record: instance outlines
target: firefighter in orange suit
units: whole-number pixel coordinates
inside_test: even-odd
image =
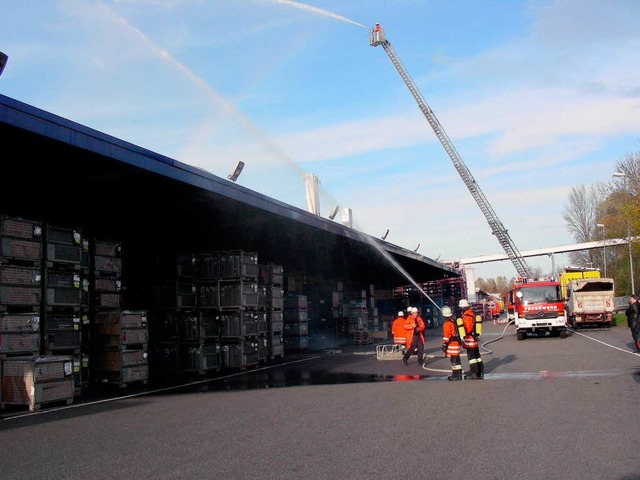
[[[443,342],[442,346],[445,356],[449,356],[451,364],[452,374],[448,378],[449,381],[462,381],[462,367],[460,358],[461,348],[461,340],[458,334],[456,324],[453,318],[453,313],[451,308],[447,306],[444,306],[441,311],[444,320],[442,328],[443,337],[442,338]]]
[[[396,319],[392,323],[392,327],[391,329],[393,340],[394,345],[401,345],[403,355],[405,351],[406,339],[406,335],[404,325],[405,321],[404,312],[402,311],[398,311]]]
[[[425,329],[425,325],[423,320],[418,314],[418,310],[415,306],[411,308],[411,313],[406,320],[404,326],[406,334],[406,350],[403,356],[402,360],[405,365],[408,365],[408,360],[415,350],[418,359],[418,363],[421,367],[423,364],[424,348],[424,338],[423,333]]]
[[[467,352],[467,358],[469,363],[470,369],[469,379],[476,380],[484,378],[484,365],[480,354],[479,341],[478,343],[479,334],[476,320],[476,316],[467,299],[461,299],[459,302],[460,315],[464,326],[465,335],[463,339],[463,346]]]

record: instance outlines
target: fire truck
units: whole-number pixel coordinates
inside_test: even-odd
[[[518,278],[509,294],[508,303],[508,314],[509,320],[514,322],[516,329],[517,340],[523,340],[529,335],[543,336],[547,335],[565,338],[567,334],[566,320],[560,282],[551,280],[539,281],[541,280],[531,281],[525,278]]]

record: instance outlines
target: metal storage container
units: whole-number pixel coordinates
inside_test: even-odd
[[[17,405],[27,405],[31,411],[39,409],[44,404],[57,401],[64,401],[68,404],[72,404],[74,395],[73,362],[72,357],[64,356],[46,356],[42,357],[10,357],[2,361],[2,409],[6,404]]]
[[[46,243],[45,256],[47,261],[50,262],[60,263],[74,265],[81,265],[82,261],[83,248],[82,245],[72,245],[52,243]]]
[[[82,331],[81,318],[79,314],[67,313],[46,313],[44,318],[45,338],[45,350],[49,351],[73,349],[79,349],[81,345],[81,335]]]
[[[2,237],[0,244],[0,256],[11,259],[26,260],[35,262],[42,260],[43,251],[42,242],[33,240],[28,240],[6,237]]]
[[[267,311],[267,332],[282,332],[284,323],[283,311]]]
[[[259,275],[258,256],[258,252],[248,252],[240,250],[234,250],[232,251],[222,251],[218,253],[219,271],[219,278],[232,278],[243,277],[257,279]]]
[[[240,280],[220,280],[218,284],[219,290],[219,306],[222,308],[247,308],[258,307],[258,287],[256,283],[252,281]]]
[[[234,312],[222,313],[217,317],[220,325],[220,335],[222,339],[243,339],[249,337],[253,337],[266,332],[267,327],[266,316],[266,312],[238,310]]]
[[[217,338],[220,334],[220,323],[213,312],[194,312],[190,314],[179,316],[178,330],[180,341],[199,341],[213,338]]]
[[[284,323],[284,331],[283,333],[287,336],[307,336],[309,332],[308,322],[304,322],[290,323]]]
[[[217,370],[221,368],[221,349],[219,344],[214,344],[210,345],[179,345],[178,349],[180,370],[184,372],[190,371],[202,374],[208,371]]]
[[[42,281],[42,273],[40,267],[11,265],[4,263],[0,263],[0,285],[7,285],[34,286],[32,287],[40,286]]]
[[[241,342],[236,344],[221,345],[222,361],[223,366],[229,368],[245,368],[249,366],[253,366],[258,364],[258,347],[256,342]]]
[[[0,314],[0,354],[17,354],[38,353],[40,349],[40,314],[36,312],[28,313],[4,313]]]
[[[4,214],[0,216],[0,236],[7,237],[18,238],[41,241],[42,237],[42,223],[43,222],[19,218],[10,217]]]

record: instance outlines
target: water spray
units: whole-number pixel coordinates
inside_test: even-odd
[[[335,14],[326,10],[322,9],[302,3],[289,0],[268,0],[274,3],[291,6],[297,8],[307,11],[311,13],[322,15],[342,21],[356,25],[363,28],[368,29],[366,26],[349,19],[343,16]]]

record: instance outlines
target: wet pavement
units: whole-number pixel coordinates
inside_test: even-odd
[[[422,369],[413,356],[406,367],[399,359],[378,360],[375,345],[347,346],[330,351],[288,355],[272,364],[235,372],[218,372],[216,378],[194,378],[185,384],[123,390],[117,396],[9,417],[0,422],[0,461],[4,479],[103,479],[126,478],[148,479],[221,478],[239,480],[277,480],[283,478],[363,480],[412,477],[448,480],[472,471],[477,478],[533,480],[558,477],[567,480],[628,480],[640,478],[635,441],[640,422],[632,413],[637,407],[640,382],[640,356],[630,351],[631,337],[626,327],[572,333],[565,339],[542,337],[517,341],[514,330],[498,324],[484,326],[485,381],[447,382],[450,360],[442,355],[438,331],[429,332],[426,343],[427,363]],[[463,369],[469,368],[463,354]]]

